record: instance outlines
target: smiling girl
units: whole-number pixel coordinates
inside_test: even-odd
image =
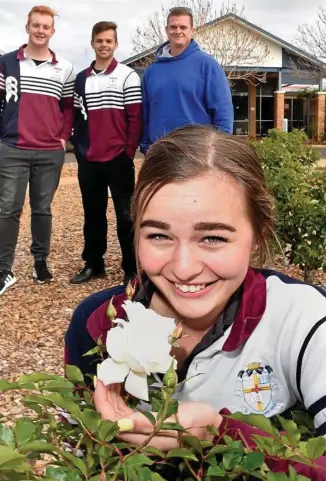
[[[251,443],[251,435],[260,432],[254,428],[222,417],[225,412],[261,413],[268,417],[283,413],[300,400],[313,416],[318,433],[326,435],[326,378],[321,365],[326,346],[326,297],[320,290],[271,270],[251,268],[254,259],[263,265],[269,256],[269,242],[274,233],[273,202],[267,188],[261,164],[253,149],[237,137],[220,134],[209,127],[189,126],[176,130],[150,147],[140,171],[133,203],[133,214],[137,259],[140,277],[134,299],[164,316],[175,318],[176,325],[182,322],[184,335],[173,352],[177,360],[179,381],[192,377],[184,384],[179,396],[178,420],[194,435],[202,439],[209,439],[205,426],[213,424],[222,432],[227,429],[237,437],[239,430]],[[77,307],[66,335],[67,362],[78,366],[85,373],[96,373],[96,359],[83,356],[101,335],[104,340],[111,326],[106,314],[108,303],[114,295],[118,317],[124,316],[120,306],[126,298],[123,287],[115,287],[91,296]],[[104,419],[131,418],[133,426],[130,432],[119,435],[125,442],[141,444],[153,427],[145,417],[127,407],[120,395],[120,385],[105,386],[99,381],[95,391],[95,405]],[[155,436],[151,444],[166,451],[178,445],[177,433],[168,436]],[[326,474],[296,463],[295,470],[317,480]]]

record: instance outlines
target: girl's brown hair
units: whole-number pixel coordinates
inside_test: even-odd
[[[236,136],[220,133],[211,127],[205,126],[190,125],[178,129],[154,143],[146,153],[145,160],[140,170],[132,205],[132,215],[134,223],[136,253],[138,248],[140,223],[148,204],[154,195],[164,186],[171,183],[183,182],[216,172],[225,174],[240,184],[243,188],[247,205],[247,211],[254,230],[257,247],[257,254],[260,265],[264,264],[270,254],[269,241],[274,235],[273,201],[267,187],[265,178],[261,163],[256,153],[249,143]]]

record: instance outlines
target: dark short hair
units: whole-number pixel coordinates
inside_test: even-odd
[[[95,36],[101,33],[109,30],[113,30],[114,32],[115,39],[116,43],[118,41],[117,34],[117,25],[115,22],[109,21],[100,21],[93,26],[92,31],[92,36],[91,38],[93,42]]]
[[[192,28],[193,26],[193,16],[192,11],[190,8],[186,7],[174,7],[170,9],[169,12],[167,19],[167,25],[169,22],[169,20],[171,16],[182,16],[184,15],[189,16]]]

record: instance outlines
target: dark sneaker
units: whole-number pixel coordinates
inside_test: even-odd
[[[0,295],[2,295],[7,289],[15,284],[17,280],[16,279],[11,271],[7,270],[2,270],[4,271],[0,271]]]
[[[89,281],[93,278],[101,278],[106,277],[106,273],[104,268],[100,270],[95,270],[91,268],[86,264],[82,270],[71,278],[70,283],[73,284],[81,284]]]
[[[40,284],[48,283],[53,281],[53,277],[51,273],[49,271],[47,266],[46,261],[35,261],[33,273],[33,278]]]

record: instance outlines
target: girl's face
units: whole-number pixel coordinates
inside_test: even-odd
[[[229,299],[242,283],[246,275],[252,251],[254,247],[254,232],[247,213],[243,188],[232,179],[222,174],[214,174],[180,183],[168,184],[158,191],[151,200],[141,220],[138,253],[140,265],[169,304],[182,320],[196,321],[198,326],[213,322],[224,308]]]

